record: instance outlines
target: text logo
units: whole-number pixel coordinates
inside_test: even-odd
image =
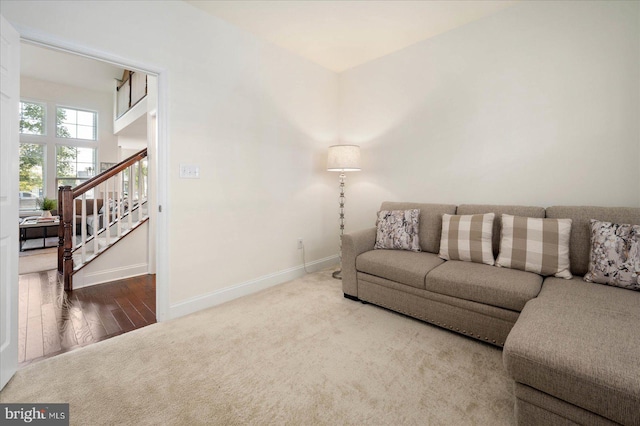
[[[69,426],[69,404],[61,403],[50,404],[0,404],[0,418],[2,425],[20,425],[65,426]]]

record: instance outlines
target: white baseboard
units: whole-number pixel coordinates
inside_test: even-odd
[[[256,292],[300,277],[305,275],[304,265],[294,267],[265,276],[230,287],[222,289],[177,303],[169,307],[169,318],[172,319],[180,317],[242,297]],[[335,255],[307,263],[307,271],[314,272],[327,268],[338,263],[339,257]]]
[[[116,280],[134,277],[148,273],[148,266],[147,262],[142,264],[131,265],[124,267],[114,268],[92,273],[85,273],[81,270],[73,275],[73,288],[76,289],[104,283]]]

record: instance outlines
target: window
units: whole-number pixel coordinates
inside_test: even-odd
[[[44,197],[57,198],[58,186],[64,185],[77,186],[97,174],[96,165],[98,145],[97,112],[70,107],[57,107],[52,101],[21,99],[20,106],[19,205],[21,210],[30,210],[37,209],[37,200]]]
[[[45,134],[46,114],[46,108],[44,104],[33,102],[22,101],[20,104],[20,134],[43,135]]]
[[[96,129],[97,127],[97,113],[95,112],[73,109],[72,108],[58,107],[56,111],[56,121],[57,125],[56,136],[59,138],[68,138],[88,140],[97,140],[97,135]]]
[[[44,195],[44,173],[45,151],[45,145],[21,143],[19,149],[19,208],[22,210],[33,210],[37,208],[36,200]]]
[[[96,167],[96,149],[85,147],[65,146],[59,145],[56,148],[56,174],[57,186],[67,185],[76,186],[87,180],[95,175]]]

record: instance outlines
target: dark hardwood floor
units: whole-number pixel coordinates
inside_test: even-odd
[[[155,275],[145,275],[65,292],[61,283],[59,284],[57,270],[19,275],[19,362],[21,366],[106,339],[156,322],[156,306]]]

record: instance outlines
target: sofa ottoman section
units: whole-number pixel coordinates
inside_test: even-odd
[[[598,426],[616,426],[620,423],[614,422],[596,414],[546,394],[528,386],[516,382],[514,392],[516,397],[515,410],[515,414],[518,426],[540,426],[544,425],[555,426],[565,425],[568,426],[583,425]]]
[[[552,278],[546,279],[539,297],[527,303],[505,344],[503,358],[505,366],[517,384],[528,386],[540,392],[617,423],[632,425],[640,425],[640,327],[640,292],[584,282],[579,276],[571,280]],[[578,422],[579,418],[573,420],[569,409],[554,414]]]
[[[396,250],[372,250],[359,255],[356,259],[356,269],[361,272],[387,279],[403,284],[418,288],[425,289],[425,277],[430,270],[446,262],[435,254],[423,252],[415,252]]]
[[[543,280],[541,276],[533,273],[469,262],[457,261],[450,261],[430,271],[425,280],[425,289],[434,292],[519,312],[529,300],[533,299],[539,294]]]

